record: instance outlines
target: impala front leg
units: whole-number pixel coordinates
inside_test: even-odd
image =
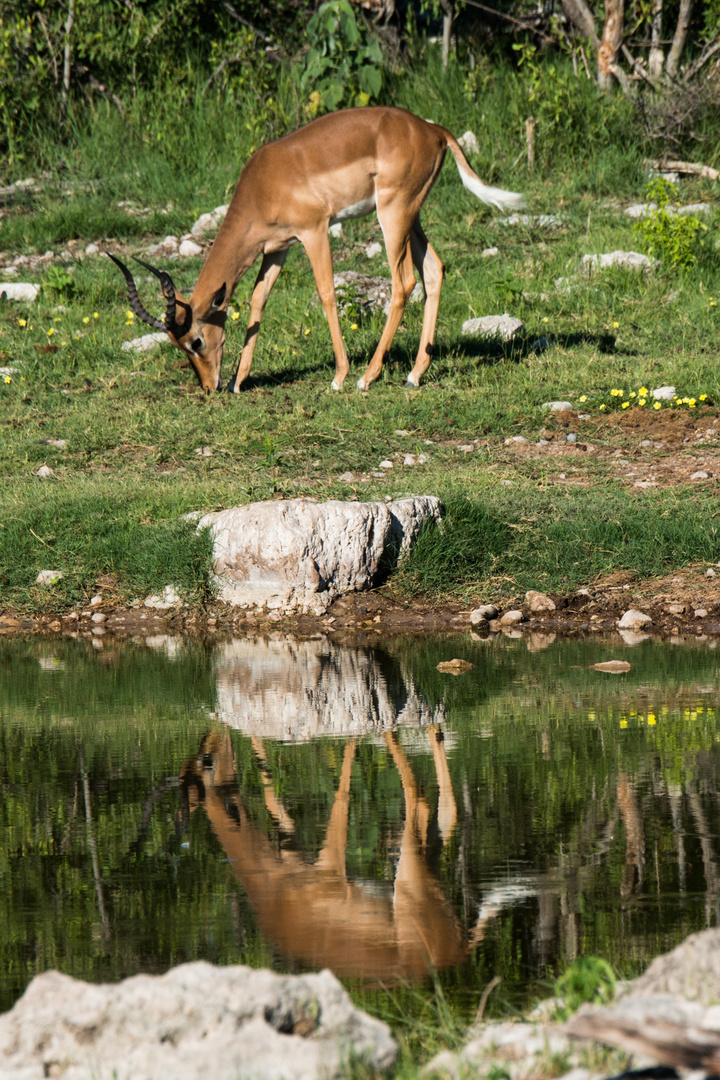
[[[349,371],[349,363],[340,328],[334,283],[331,251],[325,222],[321,230],[300,237],[311,263],[318,293],[326,314],[330,331],[336,363],[335,376],[331,385],[333,390],[340,390]]]
[[[250,371],[260,326],[261,318],[271,290],[279,275],[287,256],[287,249],[264,255],[251,298],[250,318],[242,352],[234,375],[228,384],[227,391],[237,393]]]

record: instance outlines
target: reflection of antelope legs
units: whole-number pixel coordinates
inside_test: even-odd
[[[346,742],[338,788],[335,795],[323,847],[313,865],[296,851],[275,848],[266,833],[251,820],[241,801],[230,734],[227,730],[207,736],[198,755],[188,763],[183,776],[192,811],[202,805],[223,848],[252,905],[264,934],[281,953],[316,966],[328,966],[341,973],[400,980],[425,975],[429,966],[440,967],[460,963],[468,954],[459,924],[423,856],[430,814],[405,755],[393,734],[384,738],[399,772],[405,797],[406,812],[393,898],[348,881],[345,867],[352,766],[355,754],[355,742]],[[456,812],[441,738],[436,728],[430,732],[443,808],[442,831],[451,827]],[[293,824],[277,797],[268,772],[261,740],[254,745],[261,765],[266,806],[275,820],[289,833]]]

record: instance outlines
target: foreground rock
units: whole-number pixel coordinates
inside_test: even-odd
[[[390,503],[361,503],[334,501],[317,503],[302,499],[255,503],[206,515],[198,522],[198,529],[209,528],[213,539],[214,578],[220,600],[234,606],[287,613],[322,615],[335,599],[347,593],[371,588],[383,574],[403,558],[426,525],[441,519],[441,502],[434,495],[403,498]]]
[[[524,331],[524,326],[521,320],[511,316],[507,312],[500,315],[493,315],[467,320],[462,324],[462,332],[467,335],[497,340],[503,342],[509,342]]]
[[[128,1080],[202,1080],[209,1076],[216,1080],[328,1080],[339,1075],[350,1058],[364,1060],[373,1072],[389,1068],[398,1051],[386,1025],[355,1008],[339,982],[329,971],[301,976],[281,976],[240,966],[222,968],[201,962],[182,965],[161,976],[138,975],[115,985],[91,985],[53,971],[37,976],[11,1011],[0,1017],[0,1077],[4,1080],[25,1080],[60,1075],[66,1080],[109,1080],[116,1076]]]

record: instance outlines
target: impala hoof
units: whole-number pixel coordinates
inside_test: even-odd
[[[357,382],[357,389],[362,392],[367,392],[368,388],[365,384],[362,378]]]
[[[416,390],[419,389],[419,382],[415,382],[409,377],[408,377],[405,384],[405,388],[412,390]]]
[[[334,391],[339,391],[342,389],[342,385],[337,383],[335,379],[333,379],[331,383],[331,389]]]

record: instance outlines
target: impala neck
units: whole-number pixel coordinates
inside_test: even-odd
[[[197,281],[192,300],[192,307],[202,309],[204,302],[208,301],[224,282],[227,286],[227,301],[228,303],[238,282],[260,255],[263,249],[263,241],[258,237],[251,221],[243,220],[245,215],[235,205],[237,199],[233,198],[225,218],[220,228]]]

